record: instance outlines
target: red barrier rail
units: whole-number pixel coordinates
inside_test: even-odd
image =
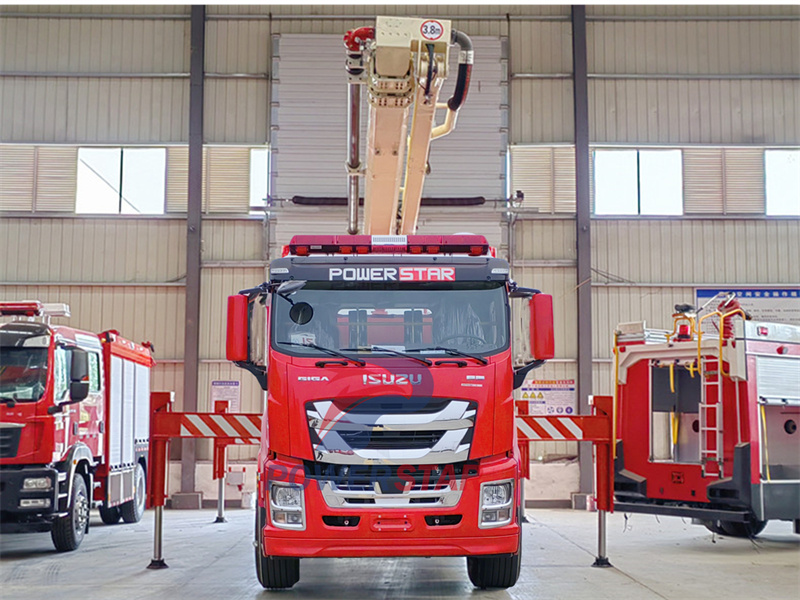
[[[532,416],[527,413],[527,401],[517,401],[517,410],[516,423],[519,449],[523,459],[523,476],[530,478],[529,457],[529,444],[535,442],[575,441],[580,442],[593,442],[595,450],[595,499],[598,510],[598,554],[593,566],[603,567],[610,566],[606,553],[606,513],[614,510],[613,485],[614,471],[613,467],[612,448],[613,396],[594,396],[592,400],[593,416]]]
[[[225,458],[225,448],[232,444],[260,444],[262,414],[200,413],[180,413],[171,411],[173,393],[165,392],[156,392],[151,394],[151,406],[148,501],[155,510],[154,555],[148,567],[150,569],[168,568],[162,554],[163,510],[166,499],[166,481],[170,440],[174,438],[206,438],[214,439],[215,448],[214,459],[214,475],[224,486]],[[224,503],[224,495],[220,495],[220,504]]]

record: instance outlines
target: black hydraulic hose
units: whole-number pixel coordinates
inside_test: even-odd
[[[466,99],[470,80],[474,54],[472,40],[464,33],[457,30],[452,30],[451,42],[460,45],[458,73],[456,85],[453,95],[447,102],[448,108],[453,111],[457,111]]]
[[[429,60],[426,83],[425,90],[425,94],[426,98],[430,98],[430,91],[433,78],[435,73],[434,56],[434,44],[427,44],[426,46],[428,50]]]

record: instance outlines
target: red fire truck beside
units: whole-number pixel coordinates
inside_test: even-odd
[[[643,323],[620,324],[615,337],[617,416],[615,478],[615,510],[690,517],[713,532],[742,537],[756,536],[770,519],[794,521],[794,531],[800,533],[800,433],[796,430],[800,415],[800,326],[750,320],[731,294],[713,311],[702,314],[691,305],[677,305],[672,332],[645,328]]]
[[[492,257],[485,237],[476,235],[432,236],[294,236],[285,257],[272,261],[269,282],[229,298],[227,358],[256,375],[268,395],[258,466],[259,478],[256,529],[256,565],[259,581],[267,588],[288,588],[299,580],[299,559],[305,557],[466,556],[470,580],[478,587],[507,587],[515,584],[520,568],[521,515],[520,459],[516,441],[513,390],[521,385],[527,373],[553,356],[552,297],[510,282],[508,262]],[[511,356],[510,295],[530,299],[533,361],[514,369]]]
[[[146,470],[149,436],[150,369],[154,364],[149,347],[125,340],[115,330],[96,334],[62,326],[50,325],[50,317],[69,317],[67,305],[26,302],[0,302],[0,316],[12,319],[0,325],[0,525],[3,531],[49,531],[58,551],[76,550],[89,530],[89,510],[96,503],[104,523],[140,521],[145,507]]]

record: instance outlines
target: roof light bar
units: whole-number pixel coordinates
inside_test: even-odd
[[[70,317],[70,310],[68,305],[63,303],[42,303],[38,301],[21,301],[17,302],[0,302],[0,316],[39,317],[45,316],[52,317]]]
[[[306,256],[312,254],[467,254],[473,256],[489,255],[490,249],[488,242],[483,235],[459,234],[442,236],[434,235],[339,235],[294,235],[283,255]]]

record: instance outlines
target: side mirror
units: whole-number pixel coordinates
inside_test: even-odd
[[[226,358],[252,373],[257,379],[262,388],[267,390],[267,368],[266,341],[268,337],[269,307],[256,305],[258,296],[252,298],[241,293],[228,298],[226,353]]]
[[[226,353],[227,360],[234,362],[246,362],[249,357],[249,300],[247,296],[239,294],[228,297],[227,324]]]
[[[70,402],[79,402],[84,400],[87,398],[89,391],[89,381],[72,381],[69,388],[70,398]]]
[[[83,400],[88,396],[89,390],[89,376],[88,353],[80,348],[73,348],[71,352],[70,379],[69,393],[70,397],[70,402],[79,402]]]
[[[554,358],[554,336],[553,303],[552,296],[547,294],[536,294],[529,300],[531,355],[535,360],[545,360]]]

